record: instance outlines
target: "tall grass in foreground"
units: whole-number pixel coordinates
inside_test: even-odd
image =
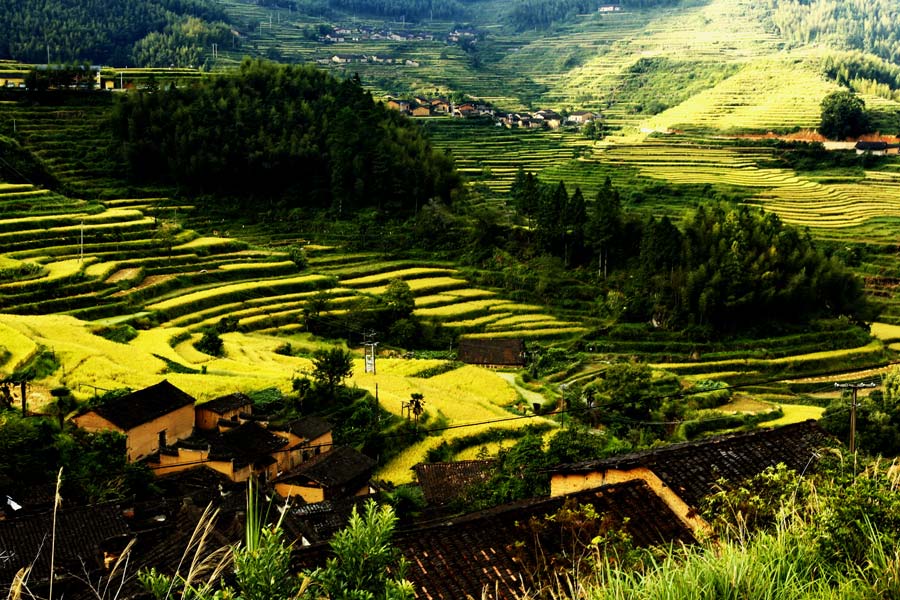
[[[548,596],[526,595],[521,600],[541,598],[584,600],[883,600],[900,598],[900,549],[888,548],[881,544],[875,530],[871,529],[872,544],[867,562],[858,566],[829,564],[817,551],[811,540],[789,527],[779,527],[776,531],[752,536],[746,541],[735,540],[681,549],[655,559],[649,554],[644,570],[623,570],[606,560],[588,577],[561,583]]]
[[[900,600],[900,546],[897,542],[897,520],[900,516],[900,469],[893,465],[887,469],[876,461],[857,476],[832,475],[814,484],[797,480],[797,487],[809,485],[809,495],[802,501],[786,500],[772,528],[748,533],[741,513],[735,514],[736,521],[720,533],[720,539],[664,552],[647,551],[636,565],[620,568],[619,563],[599,554],[593,557],[594,568],[578,578],[570,578],[544,595],[522,597],[585,600]]]

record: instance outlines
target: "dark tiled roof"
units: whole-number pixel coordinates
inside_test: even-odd
[[[161,572],[171,574],[176,572],[180,566],[182,575],[189,570],[191,561],[194,557],[194,549],[191,545],[191,539],[197,529],[204,511],[204,506],[177,500],[172,504],[164,506],[157,512],[166,519],[142,531],[132,554],[133,569],[154,567]],[[200,552],[201,556],[207,556],[219,548],[240,542],[243,536],[243,523],[236,511],[219,507],[220,511],[209,527],[205,529],[207,536],[204,549]]]
[[[246,506],[246,483],[236,483],[223,474],[204,465],[200,465],[196,467],[173,473],[159,476],[154,480],[154,484],[161,489],[163,496],[167,498],[190,498],[195,506],[205,506],[212,503],[221,510],[243,510]]]
[[[62,571],[84,576],[83,564],[89,571],[102,566],[102,550],[109,541],[128,537],[130,532],[119,505],[101,505],[59,510],[57,516],[55,543],[55,565]],[[9,585],[17,571],[21,568],[33,564],[33,579],[39,580],[46,577],[49,572],[53,513],[48,512],[0,522],[0,590]]]
[[[283,448],[288,444],[288,440],[271,432],[256,422],[245,422],[239,426],[214,437],[209,440],[211,449],[210,458],[216,460],[226,460],[233,459],[239,464],[247,464],[254,463],[269,456],[270,454]]]
[[[784,463],[788,468],[801,472],[811,466],[816,450],[827,443],[828,437],[814,420],[773,429],[760,429],[749,432],[709,438],[698,441],[676,444],[658,449],[599,460],[561,465],[553,469],[554,473],[583,473],[612,469],[649,468],[668,486],[688,504],[697,507],[702,498],[713,491],[716,481],[722,478],[735,482],[747,479],[778,463]]]
[[[459,342],[458,357],[460,361],[470,364],[508,366],[520,366],[525,364],[525,344],[523,339],[501,338],[461,338]]]
[[[240,393],[235,393],[216,398],[198,405],[197,408],[205,409],[217,414],[221,415],[231,411],[252,405],[252,400],[244,394]]]
[[[19,515],[45,511],[51,508],[55,497],[55,486],[49,482],[41,483],[30,483],[20,479],[14,480],[0,474],[0,513],[5,513],[10,517]],[[12,505],[8,502],[7,497],[22,508],[14,511]]]
[[[860,141],[856,143],[855,148],[859,150],[884,150],[888,148],[888,143],[881,141]]]
[[[314,543],[327,541],[339,530],[347,526],[353,507],[357,507],[358,512],[362,512],[362,505],[370,498],[366,496],[353,496],[355,497],[330,500],[297,506],[290,509],[283,523],[284,528],[293,538],[298,539],[302,535],[309,543]]]
[[[591,505],[597,513],[606,517],[615,528],[625,528],[637,546],[695,541],[691,533],[642,480],[595,489],[566,497],[546,498],[515,503],[441,522],[400,531],[395,534],[394,543],[410,564],[406,576],[414,584],[417,598],[432,600],[462,600],[468,597],[480,599],[485,588],[491,600],[514,600],[522,597],[523,581],[527,587],[532,567],[522,562],[522,557],[537,552],[533,536],[521,526],[533,517],[542,518],[558,511],[569,497],[582,505]],[[323,544],[300,550],[296,552],[297,564],[306,567],[322,564],[331,553]]]
[[[195,404],[194,398],[165,380],[162,382],[109,401],[94,410],[98,414],[123,430],[128,430],[185,406]]]
[[[285,429],[298,436],[307,440],[313,440],[333,430],[332,424],[325,420],[318,417],[308,416],[290,422],[286,424]]]
[[[431,505],[437,505],[446,504],[459,498],[467,489],[476,484],[486,482],[493,473],[496,460],[468,460],[464,461],[429,463],[416,464],[413,468],[426,500]]]
[[[368,479],[376,463],[373,459],[351,448],[339,446],[327,452],[320,454],[305,462],[276,480],[286,482],[299,479],[314,482],[326,488],[330,488],[345,485],[359,479]]]

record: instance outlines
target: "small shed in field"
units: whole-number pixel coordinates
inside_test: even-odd
[[[525,342],[520,338],[463,338],[459,340],[458,357],[461,362],[492,368],[520,368],[525,366],[526,353]]]

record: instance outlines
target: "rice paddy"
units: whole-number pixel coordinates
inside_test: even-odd
[[[624,195],[628,209],[680,217],[715,190],[745,205],[765,209],[830,241],[876,242],[892,249],[900,216],[900,169],[890,163],[841,177],[797,172],[778,164],[773,148],[732,136],[816,127],[821,98],[836,87],[820,75],[818,50],[782,50],[780,41],[752,18],[753,0],[714,0],[665,8],[582,15],[545,34],[530,32],[514,36],[491,24],[481,44],[480,66],[461,48],[442,38],[454,23],[425,22],[408,26],[421,40],[346,39],[326,47],[305,32],[326,21],[242,0],[220,2],[229,15],[258,26],[252,40],[257,50],[299,61],[315,61],[342,76],[356,71],[375,93],[463,92],[494,103],[500,110],[602,110],[609,137],[597,143],[573,131],[511,130],[461,119],[433,118],[420,120],[438,150],[451,153],[479,200],[505,209],[506,195],[519,167],[547,181],[581,187],[589,201],[608,175],[623,191],[639,184],[652,191]],[[270,387],[289,392],[292,378],[311,371],[310,359],[276,353],[277,346],[303,335],[304,306],[315,295],[326,293],[330,305],[324,316],[347,315],[357,298],[383,295],[392,279],[405,281],[414,295],[416,317],[463,337],[520,337],[534,344],[570,343],[590,330],[580,317],[505,298],[501,290],[473,286],[452,263],[403,259],[331,246],[306,245],[310,267],[302,271],[289,259],[284,247],[306,243],[292,233],[269,237],[267,231],[219,235],[185,201],[168,201],[165,190],[125,185],[106,158],[112,137],[103,123],[109,107],[101,102],[71,110],[46,106],[4,105],[0,114],[0,135],[16,134],[61,182],[60,192],[25,183],[0,183],[0,240],[5,268],[36,265],[29,277],[0,281],[0,345],[8,373],[46,345],[63,365],[45,384],[67,386],[84,398],[94,390],[147,386],[166,378],[201,399]],[[868,290],[886,303],[882,319],[871,331],[880,340],[866,345],[849,341],[823,346],[825,335],[841,336],[843,331],[776,338],[737,349],[703,348],[702,358],[694,360],[695,345],[653,336],[634,341],[601,336],[585,341],[591,355],[585,374],[600,372],[607,362],[640,358],[687,381],[705,379],[738,382],[774,373],[803,375],[830,368],[863,369],[884,362],[900,339],[900,260],[888,250],[861,263]],[[417,375],[447,366],[446,360],[378,358],[378,375],[365,374],[358,358],[350,384],[377,393],[383,407],[397,416],[412,392],[425,395],[427,420],[456,426],[508,418],[519,399],[542,400],[501,374],[466,365],[426,378]],[[382,467],[379,476],[400,483],[411,480],[411,467],[442,441],[488,428],[479,424],[428,437]],[[192,344],[225,316],[238,320],[238,331],[224,334],[225,356],[218,359],[198,351]],[[90,323],[140,323],[144,328],[125,346],[90,334]],[[768,425],[819,417],[822,409],[784,404],[785,417]],[[667,64],[678,66],[690,93],[659,85]],[[224,51],[214,68],[224,69],[240,60],[241,48]],[[333,56],[389,56],[393,62],[340,62]],[[885,123],[900,105],[872,99]],[[649,88],[659,93],[659,113],[641,104]],[[486,15],[503,12],[502,1],[479,3]],[[643,59],[659,59],[656,73],[638,73]],[[202,236],[177,223],[205,223]],[[304,338],[304,354],[322,346],[320,341]],[[85,201],[66,196],[65,190],[79,190]],[[128,71],[126,77],[148,77],[152,72]],[[518,429],[519,420],[498,425]],[[195,70],[172,75],[199,77]]]

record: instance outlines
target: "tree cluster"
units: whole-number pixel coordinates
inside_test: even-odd
[[[860,395],[858,402],[856,422],[857,426],[857,444],[860,450],[872,455],[893,456],[900,456],[900,370],[895,368],[883,380],[883,389],[876,389],[866,396]],[[827,407],[821,422],[825,430],[848,443],[850,426],[850,400],[849,393],[843,397],[836,399]]]
[[[0,0],[0,12],[4,17],[0,22],[0,57],[31,63],[46,63],[49,50],[51,63],[67,63],[87,60],[95,64],[109,64],[119,66],[135,63],[134,45],[154,32],[182,28],[188,17],[195,17],[193,28],[215,27],[210,23],[227,20],[225,16],[212,0],[134,0],[127,2],[108,0],[83,0],[75,3],[62,0]]]
[[[821,104],[821,119],[819,132],[828,139],[842,140],[856,137],[870,130],[870,120],[865,109],[865,102],[850,91],[843,90],[834,92],[825,97]]]
[[[152,476],[146,466],[127,462],[124,436],[116,432],[89,433],[65,424],[64,419],[76,405],[71,397],[60,396],[50,409],[58,419],[23,417],[11,410],[0,410],[0,476],[0,480],[12,480],[24,485],[43,485],[55,480],[59,469],[63,469],[62,496],[77,502],[98,502],[125,498],[148,489]]]
[[[575,15],[593,12],[603,5],[617,4],[624,8],[646,8],[676,4],[681,0],[620,0],[614,3],[607,0],[517,0],[510,9],[507,18],[509,23],[518,30],[537,29],[546,29],[555,23],[569,19]]]
[[[836,257],[826,255],[809,236],[783,224],[777,216],[744,207],[702,206],[678,228],[668,217],[642,219],[623,210],[618,192],[608,180],[587,209],[579,188],[570,197],[563,184],[545,185],[529,174],[518,174],[511,191],[511,202],[532,224],[530,236],[519,240],[518,252],[524,255],[547,254],[563,259],[568,267],[592,267],[598,275],[609,314],[636,321],[649,321],[659,328],[674,329],[693,326],[720,331],[736,331],[752,327],[759,321],[801,321],[822,316],[845,316],[860,320],[872,317],[871,308],[865,301],[861,284]]]
[[[446,20],[464,20],[468,17],[465,7],[455,0],[448,0],[441,2],[435,2],[431,0],[329,0],[329,6],[334,9],[350,12],[357,14],[399,18],[404,16],[406,20],[430,19],[435,18]]]
[[[229,197],[258,210],[261,198],[282,209],[331,209],[336,216],[345,216],[365,206],[385,211],[411,211],[436,197],[449,201],[459,179],[448,156],[435,152],[416,123],[374,101],[357,79],[339,80],[312,67],[280,65],[247,59],[234,74],[211,76],[188,88],[127,94],[116,107],[113,119],[118,151],[122,153],[134,179],[164,180],[195,192]],[[215,206],[220,200],[207,198]]]
[[[889,62],[885,60],[860,51],[848,51],[827,56],[823,64],[823,71],[825,75],[839,84],[860,93],[869,94],[889,99],[900,99],[900,66]]]
[[[800,44],[819,43],[841,48],[862,50],[894,63],[900,62],[900,7],[892,0],[766,0],[765,7],[774,26],[782,36],[793,42]]]

